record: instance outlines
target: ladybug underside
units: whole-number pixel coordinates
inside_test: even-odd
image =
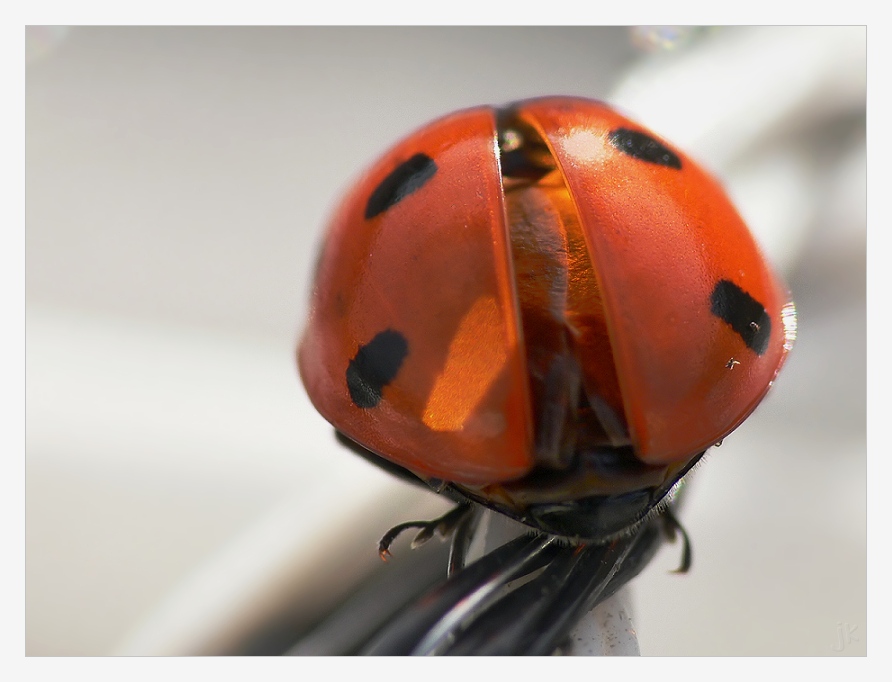
[[[658,481],[638,486],[625,492],[594,494],[585,491],[585,483],[600,475],[608,479],[622,470],[631,478],[634,466],[626,464],[629,452],[610,452],[608,448],[575,459],[574,465],[563,471],[536,468],[522,479],[507,485],[477,488],[422,476],[374,453],[336,430],[338,440],[355,453],[398,478],[428,487],[458,503],[473,501],[541,531],[566,538],[603,542],[629,533],[652,514],[660,510],[680,480],[700,462],[702,452],[681,467],[675,467]]]

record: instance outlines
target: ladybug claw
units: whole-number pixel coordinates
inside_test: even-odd
[[[434,533],[439,530],[438,526],[433,522],[430,522],[423,526],[412,541],[410,545],[411,549],[414,549],[424,544],[433,537]]]
[[[410,528],[423,526],[423,522],[406,522],[393,527],[383,536],[379,542],[378,549],[379,556],[384,562],[393,556],[390,551],[390,547],[399,535],[404,531]]]

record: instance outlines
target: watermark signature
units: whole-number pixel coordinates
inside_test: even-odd
[[[858,626],[848,623],[838,622],[836,630],[836,641],[831,646],[831,650],[837,652],[842,652],[854,642],[860,642],[858,635]]]

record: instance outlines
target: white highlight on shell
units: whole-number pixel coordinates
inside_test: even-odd
[[[784,350],[788,352],[792,349],[797,335],[797,317],[794,303],[792,301],[784,305],[781,311],[781,318],[784,331]]]

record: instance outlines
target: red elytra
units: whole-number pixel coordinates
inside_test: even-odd
[[[539,467],[560,469],[580,444],[627,446],[647,465],[677,468],[729,434],[755,409],[779,371],[795,335],[795,318],[787,290],[771,270],[749,232],[717,181],[681,152],[601,102],[555,96],[519,102],[505,109],[482,107],[458,112],[429,124],[392,148],[354,186],[335,213],[318,260],[309,322],[299,349],[299,369],[313,404],[338,430],[374,453],[419,475],[474,486],[516,481]]]

